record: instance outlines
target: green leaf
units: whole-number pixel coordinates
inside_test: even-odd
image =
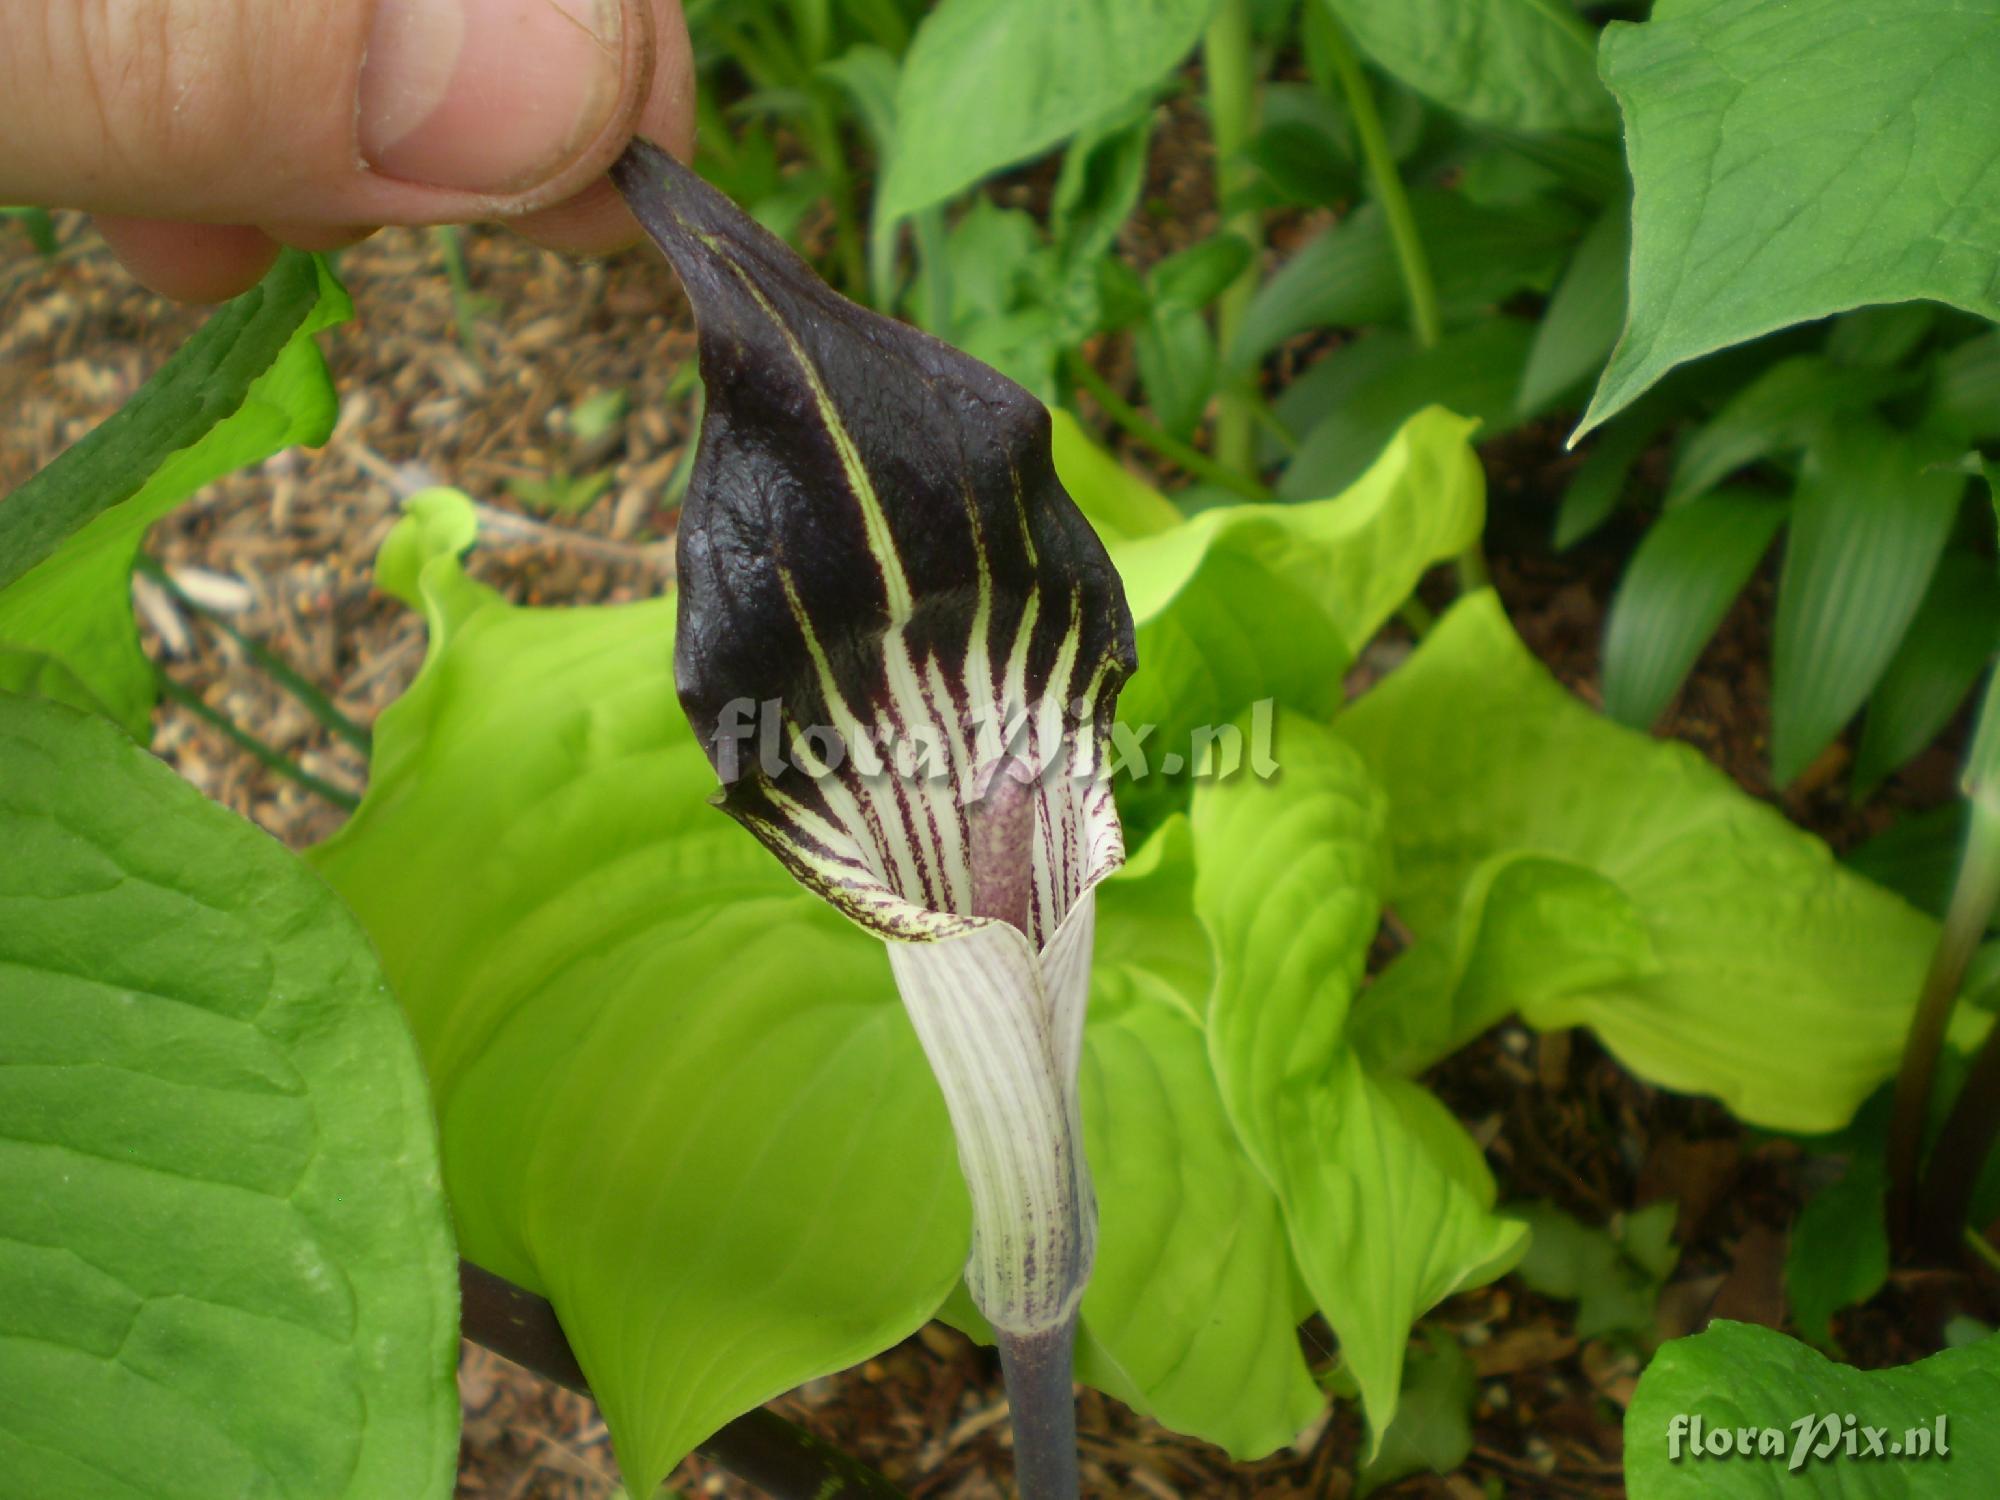
[[[1667,404],[1649,396],[1594,438],[1564,493],[1558,512],[1553,541],[1559,550],[1568,549],[1593,533],[1611,517],[1624,495],[1633,468],[1640,456],[1649,448],[1674,415]]]
[[[449,1496],[457,1447],[457,1276],[429,1109],[413,1047],[361,932],[330,891],[269,837],[207,800],[101,719],[50,703],[0,696],[0,968],[0,1059],[0,1386],[0,1489],[42,1500],[210,1500],[219,1494],[328,1497]]]
[[[1534,335],[1534,326],[1523,319],[1495,317],[1448,336],[1431,350],[1415,349],[1362,388],[1353,399],[1325,416],[1306,434],[1276,487],[1281,497],[1296,500],[1338,491],[1354,481],[1393,434],[1413,413],[1436,404],[1481,422],[1482,436],[1490,437],[1517,424],[1515,396]],[[1347,352],[1344,347],[1327,357],[1336,360]]]
[[[1359,196],[1360,179],[1348,119],[1337,100],[1321,89],[1302,84],[1270,82],[1263,91],[1261,128],[1245,148],[1244,155],[1263,175],[1277,201],[1300,206],[1324,205]]]
[[[2000,64],[2000,3],[1975,0],[1951,8],[1911,7],[1894,0],[1801,0],[1778,12],[1729,0],[1661,0],[1645,25],[1613,24],[1604,33],[1600,65],[1624,112],[1628,157],[1636,187],[1630,303],[1626,328],[1579,430],[1586,430],[1622,407],[1676,364],[1775,329],[1867,304],[1928,298],[2000,319],[1992,269],[2000,248],[2000,200],[1991,192],[1989,143],[2000,135],[2000,96],[1989,86]]]
[[[1898,894],[1914,906],[1941,920],[1945,914],[1965,845],[1969,820],[1968,803],[1958,800],[1928,811],[1904,816],[1886,830],[1846,853],[1842,862],[1858,874]]]
[[[1342,1033],[1376,923],[1384,809],[1359,760],[1335,735],[1299,717],[1287,721],[1283,776],[1205,781],[1196,788],[1192,817],[1198,859],[1194,905],[1216,953],[1216,982],[1208,1006],[1208,1048],[1225,1105],[1247,1152],[1266,1174],[1282,1203],[1301,1276],[1338,1336],[1378,1440],[1393,1422],[1410,1325],[1440,1299],[1500,1274],[1521,1249],[1522,1227],[1492,1215],[1493,1185],[1477,1149],[1441,1104],[1414,1084],[1370,1075]]]
[[[1483,124],[1529,132],[1610,130],[1613,119],[1611,101],[1597,78],[1593,32],[1564,4],[1546,0],[1410,0],[1387,5],[1375,0],[1325,0],[1373,62],[1433,102]]]
[[[413,1022],[430,1073],[443,1139],[445,1176],[466,1256],[551,1298],[610,1423],[629,1489],[646,1494],[683,1454],[727,1420],[791,1387],[874,1354],[925,1321],[961,1273],[968,1217],[944,1111],[897,998],[881,946],[833,914],[706,802],[714,774],[672,698],[673,597],[600,609],[516,610],[464,577],[455,556],[471,524],[464,498],[434,491],[384,546],[402,580],[414,575],[432,617],[432,650],[417,683],[381,717],[368,793],[355,817],[314,859],[360,915]]]
[[[1677,1208],[1671,1201],[1656,1203],[1623,1217],[1611,1230],[1587,1226],[1552,1205],[1540,1202],[1509,1204],[1506,1211],[1528,1222],[1533,1235],[1516,1271],[1524,1283],[1542,1295],[1578,1302],[1574,1331],[1580,1340],[1626,1333],[1650,1342],[1659,1293],[1678,1262],[1678,1251],[1670,1244]]]
[[[1052,456],[1059,477],[1095,530],[1110,544],[1166,531],[1182,523],[1183,517],[1155,488],[1091,439],[1073,414],[1063,409],[1052,410]]]
[[[323,443],[333,424],[337,401],[311,333],[350,315],[348,299],[315,257],[288,252],[261,285],[223,307],[120,411],[15,492],[0,508],[0,643],[53,656],[133,735],[144,737],[154,698],[153,669],[140,649],[130,603],[128,575],[145,530],[202,485],[294,443]]]
[[[1234,369],[1249,369],[1291,335],[1312,329],[1398,322],[1404,317],[1406,295],[1391,238],[1377,204],[1365,204],[1303,246],[1260,288],[1245,314],[1233,347],[1225,352]],[[1580,215],[1552,199],[1502,208],[1477,205],[1460,193],[1421,189],[1409,195],[1416,226],[1429,254],[1442,314],[1448,323],[1462,322],[1525,288],[1547,290],[1554,282],[1581,228]]]
[[[1131,103],[1157,85],[1195,47],[1216,0],[1083,0],[1026,18],[1009,0],[944,0],[925,17],[905,58],[896,101],[897,145],[881,192],[886,216],[897,219],[954,195],[991,172],[1038,155],[1097,120]]]
[[[1402,1477],[1422,1472],[1449,1473],[1462,1464],[1472,1449],[1471,1415],[1476,1392],[1474,1367],[1455,1338],[1430,1332],[1421,1347],[1413,1347],[1407,1358],[1397,1415],[1383,1435],[1375,1458],[1363,1466],[1356,1479],[1355,1495],[1364,1497]]]
[[[1604,708],[1610,717],[1635,728],[1648,728],[1659,717],[1734,600],[1762,560],[1788,511],[1784,502],[1749,490],[1722,490],[1706,494],[1659,517],[1648,530],[1628,564],[1609,611],[1604,652]]]
[[[1163,259],[1149,272],[1147,280],[1156,299],[1195,308],[1204,307],[1240,276],[1255,258],[1250,242],[1236,233],[1222,232]]]
[[[1552,295],[1538,327],[1522,376],[1516,404],[1517,413],[1528,415],[1542,410],[1596,371],[1616,341],[1624,312],[1626,263],[1629,253],[1629,229],[1625,204],[1607,209],[1578,245]]]
[[[1789,785],[1839,732],[1883,676],[1926,592],[1955,517],[1965,481],[1959,474],[1926,467],[1918,441],[1874,423],[1851,421],[1830,430],[1809,450],[1793,501],[1774,624],[1772,768],[1775,783]]]
[[[1854,795],[1865,796],[1893,771],[1930,743],[1953,717],[2000,644],[2000,586],[1991,561],[1957,549],[1944,554],[1923,601],[1870,699],[1853,775]]]
[[[1710,490],[1736,471],[1758,461],[1797,454],[1835,426],[1908,385],[1908,376],[1870,366],[1841,366],[1817,355],[1799,355],[1777,361],[1729,398],[1715,416],[1691,432],[1678,449],[1666,503],[1670,509]]]
[[[1857,1158],[1839,1181],[1814,1193],[1791,1228],[1784,1275],[1786,1292],[1794,1321],[1806,1338],[1823,1347],[1835,1348],[1830,1319],[1839,1310],[1872,1297],[1886,1282],[1889,1268],[1889,1248],[1885,1224],[1885,1184],[1880,1159],[1872,1156]]]
[[[1417,940],[1413,954],[1438,941],[1454,952],[1477,952],[1485,895],[1474,879],[1490,860],[1511,854],[1569,861],[1615,884],[1644,923],[1653,969],[1555,996],[1529,992],[1523,1018],[1541,1028],[1588,1024],[1630,1070],[1668,1088],[1716,1095],[1747,1122],[1806,1133],[1837,1128],[1895,1067],[1937,925],[1835,863],[1823,845],[1744,793],[1691,749],[1620,728],[1577,703],[1527,654],[1490,591],[1454,606],[1404,664],[1336,720],[1389,796],[1392,876],[1386,898]],[[1439,961],[1427,1004],[1452,1005],[1453,964]],[[1586,954],[1604,948],[1592,929],[1580,925],[1566,941]]]
[[[1992,330],[1961,343],[1938,356],[1932,368],[1933,383],[1928,419],[1938,429],[1962,434],[1966,441],[1986,441],[2000,436],[2000,330]]]
[[[1188,438],[1198,426],[1217,383],[1218,363],[1213,336],[1201,309],[1176,302],[1161,302],[1152,307],[1134,339],[1134,353],[1150,407],[1161,427],[1180,438]]]
[[[1987,1493],[2000,1486],[2000,1436],[1979,1418],[2000,1400],[2000,1342],[1990,1339],[1897,1368],[1863,1371],[1833,1363],[1804,1344],[1764,1327],[1718,1320],[1701,1334],[1664,1344],[1640,1380],[1624,1424],[1626,1478],[1632,1500],[1737,1500],[1742,1497],[1835,1495],[1851,1500],[1885,1500]],[[1754,1455],[1720,1456],[1725,1439],[1734,1447],[1739,1427],[1771,1431]],[[1705,1452],[1696,1454],[1684,1419],[1700,1419]],[[1881,1442],[1886,1455],[1873,1457],[1864,1428]],[[1849,1415],[1854,1419],[1855,1455],[1847,1452]]]

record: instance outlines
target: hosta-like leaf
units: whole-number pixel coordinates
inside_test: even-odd
[[[517,610],[464,576],[456,556],[475,529],[464,497],[441,491],[420,497],[384,546],[378,578],[427,610],[432,644],[422,675],[378,723],[369,792],[355,818],[313,857],[362,918],[407,1009],[426,1058],[443,1137],[445,1176],[466,1256],[550,1296],[608,1418],[629,1488],[649,1494],[670,1465],[725,1421],[794,1385],[876,1353],[923,1322],[958,1277],[966,1241],[965,1197],[951,1168],[947,1122],[894,993],[880,947],[797,888],[757,845],[705,804],[713,772],[671,697],[672,600],[575,610]]]
[[[317,1500],[435,1500],[450,1493],[458,1423],[454,1370],[459,1292],[430,1111],[414,1049],[363,933],[324,884],[269,837],[203,797],[102,719],[53,704],[0,694],[0,1127],[0,1493],[23,1500],[198,1500],[251,1495]]]
[[[1898,0],[1800,0],[1777,9],[1733,0],[1661,0],[1644,25],[1614,23],[1604,32],[1600,65],[1624,112],[1627,151],[1636,188],[1630,306],[1626,328],[1585,418],[1585,429],[1611,415],[1678,363],[1775,329],[1865,304],[1929,298],[2000,318],[1993,266],[2000,247],[2000,197],[1993,192],[1990,145],[2000,132],[2000,96],[1989,86],[2000,61],[2000,0],[1917,7]]]
[[[330,433],[338,402],[311,333],[350,315],[348,298],[317,258],[293,252],[283,255],[263,283],[217,312],[128,405],[0,505],[0,645],[49,657],[134,736],[145,736],[155,695],[153,668],[141,650],[131,608],[129,573],[145,530],[204,484],[294,443],[318,444]]]
[[[1716,1095],[1751,1123],[1806,1132],[1837,1128],[1895,1067],[1937,924],[1835,863],[1824,846],[1745,794],[1686,745],[1660,743],[1606,721],[1570,697],[1525,651],[1490,592],[1457,604],[1404,664],[1336,720],[1388,794],[1392,876],[1387,899],[1418,940],[1398,968],[1441,941],[1449,954],[1522,953],[1514,944],[1491,949],[1482,928],[1492,889],[1476,877],[1502,856],[1558,863],[1533,883],[1561,878],[1562,901],[1544,908],[1531,887],[1511,898],[1516,910],[1536,916],[1545,965],[1578,981],[1552,994],[1524,964],[1513,1000],[1535,1026],[1590,1025],[1630,1069],[1667,1087]],[[1473,970],[1433,959],[1431,985],[1401,992],[1401,1005],[1452,1008]],[[1606,914],[1616,917],[1645,942],[1606,943]],[[1616,890],[1593,896],[1565,868],[1594,872]],[[1475,1027],[1491,1020],[1506,994],[1464,1011]]]
[[[1835,737],[1877,684],[1924,597],[1965,488],[1962,475],[1929,467],[1920,442],[1871,421],[1852,420],[1825,434],[1809,453],[1792,504],[1773,637],[1772,767],[1775,782],[1787,785]]]
[[[1608,614],[1604,651],[1604,707],[1609,716],[1635,728],[1649,728],[1671,699],[1730,606],[1758,566],[1787,515],[1784,501],[1746,489],[1710,493],[1660,516],[1648,530],[1628,564]]]

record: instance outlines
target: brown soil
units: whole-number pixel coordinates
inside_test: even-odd
[[[403,493],[435,479],[459,485],[491,509],[473,570],[518,600],[589,601],[649,595],[670,581],[669,517],[654,504],[688,441],[691,410],[673,382],[692,352],[685,307],[664,266],[637,252],[600,265],[563,262],[492,231],[466,233],[472,280],[489,305],[460,330],[434,238],[396,230],[342,256],[359,319],[326,340],[344,401],[338,432],[319,454],[288,453],[209,488],[160,527],[150,544],[188,590],[228,610],[237,628],[288,659],[365,724],[407,684],[422,655],[419,620],[370,588],[369,564]],[[1738,1318],[1782,1323],[1782,1238],[1801,1198],[1796,1147],[1749,1136],[1713,1103],[1659,1094],[1624,1075],[1585,1034],[1537,1036],[1507,1026],[1449,1061],[1431,1081],[1486,1147],[1505,1196],[1550,1199],[1595,1224],[1666,1196],[1679,1200],[1683,1262],[1662,1305],[1662,1334],[1689,1331],[1719,1308]],[[1537,1298],[1512,1277],[1444,1304],[1431,1318],[1467,1345],[1480,1377],[1475,1449],[1457,1474],[1411,1478],[1382,1493],[1400,1496],[1618,1496],[1622,1415],[1641,1363],[1632,1349],[1573,1337],[1570,1307]],[[10,489],[117,407],[199,319],[134,289],[77,222],[64,223],[64,253],[43,263],[0,228],[0,493]],[[1005,1402],[993,1356],[936,1324],[855,1370],[807,1385],[775,1406],[924,1497],[1009,1494]],[[1595,701],[1601,621],[1628,534],[1555,558],[1542,541],[1567,459],[1553,430],[1514,437],[1491,451],[1498,585],[1523,636],[1573,690]],[[599,1500],[616,1492],[608,1440],[594,1406],[471,1347],[460,1370],[467,1415],[459,1494],[501,1500]],[[1351,1405],[1337,1403],[1294,1447],[1252,1466],[1162,1430],[1096,1393],[1084,1393],[1079,1420],[1091,1495],[1334,1497],[1348,1495],[1361,1434]],[[366,769],[222,635],[151,587],[137,596],[148,648],[205,701],[330,783],[358,791]],[[1755,794],[1765,796],[1769,579],[1739,604],[1661,728],[1699,746]],[[183,710],[160,711],[155,748],[201,789],[296,845],[327,834],[341,816]],[[508,479],[545,477],[561,452],[553,421],[568,404],[615,387],[632,398],[609,492],[581,518],[536,519],[507,497]],[[1851,1354],[1872,1364],[1933,1350],[1943,1318],[1977,1294],[1966,1276],[1906,1275],[1841,1326]],[[1907,808],[1949,796],[1952,756],[1933,751],[1866,813],[1851,812],[1836,790],[1839,749],[1783,805],[1842,847]],[[671,1480],[687,1494],[750,1495],[748,1487],[692,1459]],[[1308,1351],[1327,1364],[1325,1329],[1307,1328]]]

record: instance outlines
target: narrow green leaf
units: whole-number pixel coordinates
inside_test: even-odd
[[[1772,769],[1775,783],[1788,785],[1841,730],[1880,680],[1926,593],[1952,524],[1965,483],[1959,474],[1927,468],[1916,440],[1876,424],[1853,421],[1830,430],[1809,450],[1793,502],[1774,628]]]
[[[1858,874],[1896,893],[1915,907],[1941,920],[1945,914],[1965,844],[1969,821],[1969,807],[1962,799],[1922,813],[1908,815],[1844,855],[1842,862]]]
[[[1855,796],[1867,796],[1887,776],[1932,741],[1955,714],[2000,645],[2000,584],[1991,561],[1956,549],[1943,555],[1926,595],[1870,700],[1852,777]]]
[[[1257,291],[1227,357],[1235,369],[1250,368],[1291,335],[1311,329],[1397,322],[1403,318],[1406,295],[1386,223],[1375,203],[1365,204],[1302,247]],[[1544,199],[1526,206],[1482,207],[1458,193],[1422,189],[1411,194],[1412,213],[1429,256],[1443,316],[1448,323],[1463,321],[1524,288],[1546,290],[1553,284],[1581,228],[1581,216],[1565,205]]]
[[[1413,1347],[1408,1356],[1397,1414],[1384,1434],[1375,1458],[1363,1466],[1356,1478],[1355,1494],[1361,1498],[1398,1479],[1420,1472],[1446,1474],[1460,1467],[1473,1445],[1471,1418],[1477,1387],[1473,1364],[1454,1337],[1430,1331],[1421,1347]]]
[[[1610,426],[1596,434],[1560,502],[1554,536],[1555,547],[1563,551],[1592,534],[1611,517],[1625,493],[1633,466],[1675,416],[1673,406],[1650,395]]]
[[[316,258],[288,252],[260,286],[225,306],[114,416],[0,504],[0,576],[12,580],[0,592],[0,643],[53,656],[134,736],[145,736],[155,695],[153,668],[140,649],[131,610],[129,575],[145,530],[201,486],[293,443],[318,444],[330,433],[338,402],[311,333],[349,315],[349,300]]]
[[[1762,560],[1787,513],[1783,501],[1748,490],[1719,490],[1668,511],[1652,524],[1628,565],[1608,614],[1604,655],[1604,707],[1610,717],[1635,728],[1650,728],[1668,703],[1732,603]]]
[[[1216,0],[1086,0],[1026,18],[1009,0],[945,0],[924,17],[904,62],[896,99],[897,147],[881,192],[885,215],[898,219],[955,194],[992,172],[1038,154],[1153,88],[1195,47]]]
[[[51,703],[0,695],[0,1031],[0,1412],[0,1490],[36,1500],[212,1500],[217,1494],[439,1500],[451,1493],[457,1445],[457,1268],[440,1187],[429,1105],[414,1050],[362,933],[332,894],[291,853],[194,790],[102,719]]]
[[[1205,307],[1247,269],[1255,256],[1251,244],[1240,235],[1224,231],[1161,260],[1148,274],[1148,281],[1156,298],[1196,308]]]
[[[1246,147],[1243,155],[1260,171],[1277,201],[1302,206],[1326,205],[1359,196],[1360,177],[1348,119],[1336,99],[1320,88],[1276,81],[1267,83],[1262,98],[1262,126]]]
[[[1625,1475],[1632,1500],[1744,1500],[1749,1497],[1838,1494],[1848,1500],[1885,1500],[1987,1493],[2000,1486],[2000,1435],[1977,1417],[2000,1400],[2000,1341],[1991,1338],[1898,1368],[1864,1371],[1833,1363],[1800,1342],[1760,1326],[1717,1320],[1700,1334],[1665,1344],[1641,1378],[1625,1422]],[[1753,1454],[1738,1451],[1738,1429],[1752,1429]],[[1884,1447],[1878,1456],[1867,1442],[1864,1427]],[[1702,1428],[1699,1452],[1691,1425],[1698,1420]]]
[[[1449,954],[1484,950],[1482,869],[1507,854],[1565,861],[1601,875],[1625,895],[1649,942],[1651,963],[1559,995],[1532,988],[1522,998],[1524,1019],[1540,1028],[1588,1024],[1629,1069],[1667,1088],[1716,1095],[1747,1122],[1808,1133],[1836,1128],[1895,1069],[1937,924],[1835,863],[1824,846],[1742,791],[1687,746],[1654,741],[1592,713],[1563,690],[1522,646],[1490,591],[1465,599],[1438,622],[1410,659],[1345,710],[1335,725],[1361,752],[1392,805],[1389,902],[1416,939],[1413,955],[1441,941]],[[1546,939],[1586,956],[1607,951],[1592,925],[1607,908],[1595,900],[1574,902],[1578,923],[1568,934],[1544,921]],[[1428,994],[1405,993],[1404,1002],[1450,1008],[1466,975],[1440,959]]]
[[[1598,370],[1617,338],[1624,312],[1626,264],[1629,253],[1629,208],[1620,202],[1607,209],[1579,243],[1538,325],[1521,381],[1515,409],[1523,415],[1537,413]]]
[[[1709,421],[1692,430],[1678,449],[1666,500],[1670,509],[1708,491],[1735,472],[1757,461],[1796,454],[1832,427],[1908,385],[1907,375],[1870,366],[1842,366],[1814,354],[1780,359],[1734,394]]]
[[[1435,349],[1411,351],[1407,359],[1390,367],[1306,433],[1276,487],[1281,498],[1294,501],[1336,492],[1355,481],[1396,430],[1415,413],[1429,406],[1442,406],[1481,423],[1481,437],[1491,437],[1516,425],[1515,395],[1534,335],[1534,326],[1523,319],[1495,317],[1448,336]],[[1327,357],[1340,358],[1344,348]]]
[[[1135,334],[1134,354],[1149,405],[1160,426],[1183,441],[1193,434],[1217,385],[1218,367],[1214,339],[1205,316],[1199,308],[1175,302],[1155,303]]]
[[[1933,386],[1927,419],[1940,430],[1961,433],[1967,442],[1989,441],[2000,436],[2000,328],[1977,335],[1938,355],[1932,367]]]
[[[1566,4],[1543,0],[1409,0],[1388,6],[1372,0],[1325,0],[1373,62],[1433,102],[1483,124],[1528,132],[1609,130],[1613,122],[1612,102],[1597,77],[1594,35]]]
[[[1992,272],[2000,247],[2000,202],[1991,191],[1989,143],[2000,135],[2000,97],[1989,85],[2000,65],[2000,0],[1970,0],[1953,8],[1913,7],[1890,0],[1799,0],[1779,11],[1729,0],[1662,0],[1644,25],[1613,23],[1602,37],[1601,67],[1622,108],[1636,197],[1630,309],[1625,330],[1580,429],[1585,431],[1624,406],[1676,364],[1775,329],[1867,304],[1929,298],[2000,319]]]

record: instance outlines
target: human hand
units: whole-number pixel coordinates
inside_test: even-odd
[[[542,245],[577,253],[605,253],[639,237],[636,226],[602,174],[634,133],[686,156],[693,138],[692,62],[678,0],[252,0],[17,0],[0,14],[0,202],[86,209],[131,274],[160,292],[191,301],[221,300],[254,284],[284,244],[326,250],[362,239],[376,226],[500,219]]]

